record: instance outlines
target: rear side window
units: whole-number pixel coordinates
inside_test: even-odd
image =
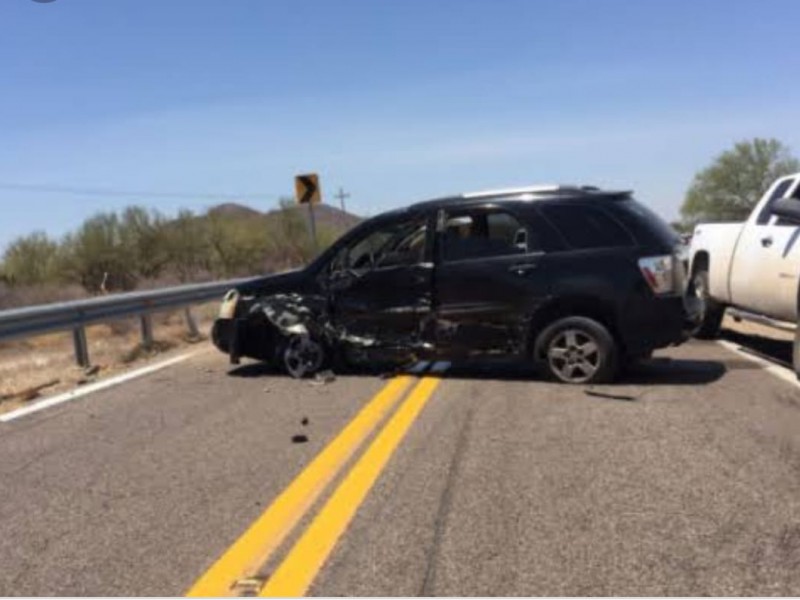
[[[785,196],[789,188],[795,181],[791,179],[787,179],[778,184],[769,198],[767,202],[759,213],[756,222],[759,225],[767,225],[772,214],[771,211],[772,205],[779,199]]]
[[[448,212],[445,224],[443,243],[444,261],[450,261],[501,256],[526,253],[529,248],[528,231],[524,224],[512,214],[502,211],[468,210]]]
[[[583,249],[624,247],[633,246],[636,242],[628,231],[616,220],[600,208],[586,205],[574,204],[563,204],[542,207],[542,214],[559,230],[566,241],[572,248]]]
[[[677,233],[668,223],[645,204],[639,202],[632,198],[627,198],[609,202],[608,207],[614,217],[626,227],[628,231],[634,232],[638,242],[645,245],[656,244],[669,248],[673,247],[680,242],[680,237]]]

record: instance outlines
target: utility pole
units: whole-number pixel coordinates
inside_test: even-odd
[[[340,201],[341,209],[342,211],[346,211],[345,204],[345,199],[350,197],[350,193],[345,193],[341,186],[338,191],[334,196],[336,198]]]

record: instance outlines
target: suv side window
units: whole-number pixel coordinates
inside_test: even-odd
[[[772,215],[771,210],[773,204],[780,198],[784,197],[790,186],[794,183],[794,179],[787,179],[778,184],[769,198],[767,202],[759,213],[756,222],[759,225],[767,225]]]
[[[423,216],[399,221],[372,231],[340,251],[333,261],[331,267],[333,271],[348,269],[363,271],[378,268],[415,265],[425,261],[427,236],[427,218]]]
[[[528,229],[517,217],[505,211],[480,209],[448,211],[444,225],[443,238],[443,261],[453,261],[528,253],[531,248]]]
[[[625,227],[614,218],[598,207],[578,204],[556,204],[540,208],[543,214],[561,233],[567,243],[574,249],[589,249],[623,247],[628,247],[636,245],[636,241]]]

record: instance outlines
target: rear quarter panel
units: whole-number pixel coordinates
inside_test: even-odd
[[[727,303],[731,301],[730,295],[729,278],[730,268],[738,238],[745,224],[741,223],[724,224],[700,224],[695,228],[690,247],[690,273],[694,274],[695,270],[704,256],[708,256],[709,274],[709,290],[711,297],[720,302]]]

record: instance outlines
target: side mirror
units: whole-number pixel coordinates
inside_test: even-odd
[[[774,203],[771,208],[772,213],[780,217],[800,224],[800,200],[792,198],[781,198]]]

